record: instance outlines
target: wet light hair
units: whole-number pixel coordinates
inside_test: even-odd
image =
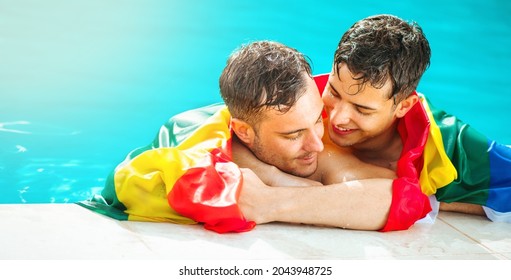
[[[308,58],[295,49],[273,41],[256,41],[251,43],[243,45],[231,54],[221,75],[219,81],[221,95],[233,118],[237,118],[254,126],[263,119],[265,110],[275,109],[283,113],[287,112],[305,92],[307,75],[312,78],[312,71]]]

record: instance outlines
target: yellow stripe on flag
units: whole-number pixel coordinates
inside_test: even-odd
[[[430,128],[423,155],[424,157],[424,165],[420,175],[420,183],[423,194],[430,195],[436,193],[436,190],[447,185],[457,178],[457,172],[454,166],[445,152],[441,131],[434,119],[426,100],[421,97],[421,100],[430,121]]]

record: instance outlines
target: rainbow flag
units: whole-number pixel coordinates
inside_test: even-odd
[[[207,229],[221,233],[250,231],[256,224],[245,219],[237,203],[242,184],[242,177],[239,168],[232,162],[231,145],[230,115],[224,104],[213,105],[185,112],[175,116],[162,126],[151,144],[131,151],[109,176],[102,193],[78,204],[94,211],[119,220],[166,222],[181,224],[201,223]],[[456,118],[431,107],[426,98],[420,95],[421,101],[399,122],[398,129],[403,141],[403,149],[397,168],[398,177],[393,184],[393,198],[387,222],[382,231],[405,230],[424,217],[432,210],[428,196],[435,195],[439,201],[450,202],[454,201],[474,203],[487,206],[498,214],[511,211],[511,159],[511,148],[489,140]],[[314,77],[321,93],[328,79],[328,74]]]
[[[221,233],[228,232],[241,232],[250,230],[255,226],[254,222],[246,220],[237,205],[242,179],[240,169],[231,161],[231,147],[230,114],[224,104],[216,104],[182,113],[173,117],[161,127],[152,144],[131,151],[109,176],[102,192],[88,200],[77,203],[87,208],[119,220],[163,222],[182,224],[204,223],[205,228]]]
[[[426,107],[431,120],[434,120],[440,132],[445,152],[458,172],[458,176],[448,183],[445,187],[439,188],[434,192],[438,201],[449,202],[465,202],[484,206],[490,220],[511,222],[511,146],[500,144],[490,139],[456,117],[434,107],[424,98],[423,103]]]

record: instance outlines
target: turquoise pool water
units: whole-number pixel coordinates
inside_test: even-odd
[[[511,59],[511,2],[503,0],[407,1],[347,1],[323,1],[313,4],[303,1],[205,1],[84,1],[8,1],[0,0],[0,203],[69,203],[88,198],[100,190],[108,173],[133,148],[149,143],[162,123],[173,114],[189,109],[221,101],[218,91],[218,78],[229,53],[240,44],[259,39],[277,40],[296,48],[311,57],[315,74],[328,72],[335,48],[343,32],[356,21],[372,14],[389,13],[420,23],[429,39],[432,49],[432,64],[418,87],[436,105],[456,115],[499,142],[511,144],[511,90],[510,67]]]

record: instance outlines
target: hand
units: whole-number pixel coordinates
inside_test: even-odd
[[[269,188],[252,170],[245,168],[241,168],[243,179],[242,186],[239,198],[238,204],[242,212],[246,219],[256,222],[258,224],[265,223],[269,222],[265,214],[269,212],[265,210],[265,206],[268,201],[265,195],[267,188]]]

